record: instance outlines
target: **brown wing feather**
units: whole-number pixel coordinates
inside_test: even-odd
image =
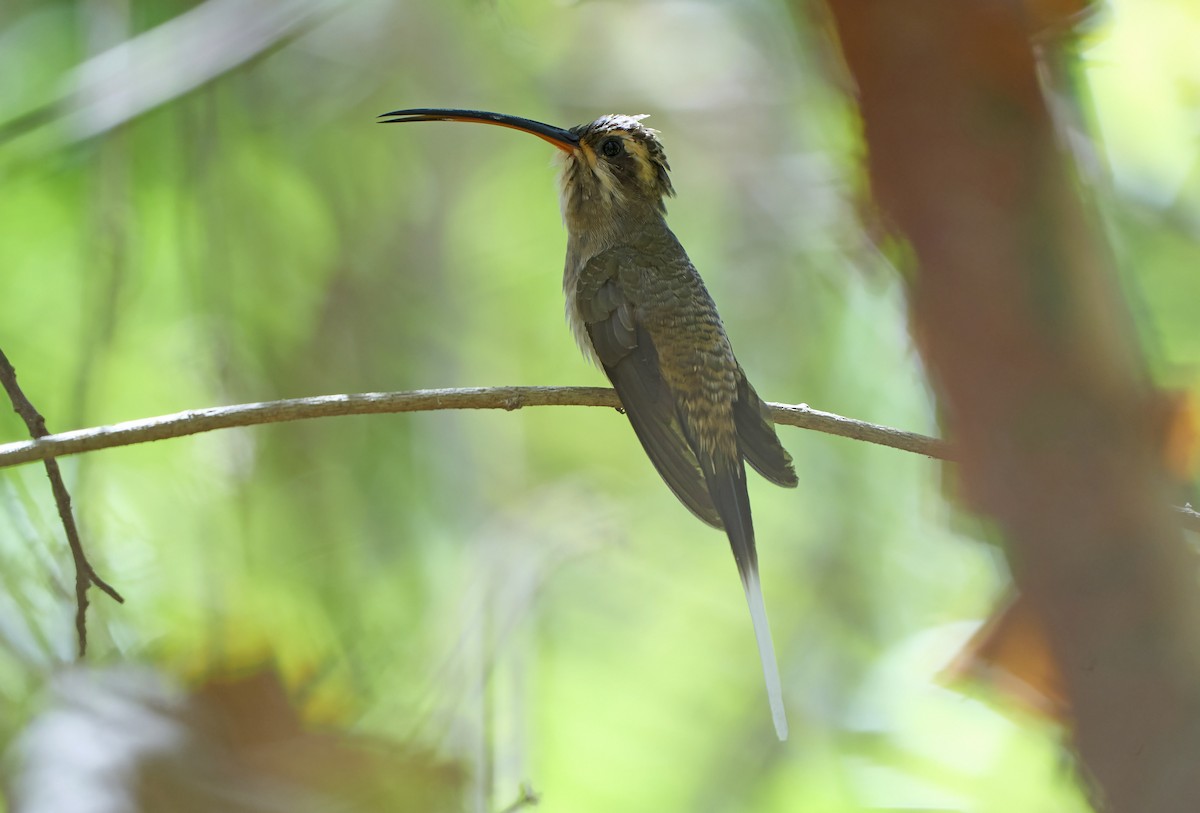
[[[798,482],[790,455],[781,445],[766,407],[739,367],[738,372],[738,398],[734,406],[734,416],[739,448],[746,460],[758,473],[771,482],[784,487],[795,487]]]
[[[645,451],[662,478],[684,505],[701,520],[717,528],[723,526],[693,452],[678,423],[674,400],[660,373],[657,352],[649,333],[637,323],[634,305],[623,293],[616,277],[617,266],[610,262],[592,261],[580,276],[576,303],[597,356],[620,398],[627,415]]]

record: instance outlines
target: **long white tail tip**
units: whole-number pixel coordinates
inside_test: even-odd
[[[751,616],[773,721],[776,733],[780,741],[787,741],[789,730],[783,699],[781,681],[761,587],[757,574],[750,574],[744,583],[745,593]]]

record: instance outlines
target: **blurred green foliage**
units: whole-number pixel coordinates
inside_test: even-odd
[[[571,126],[606,112],[652,113],[675,169],[669,220],[705,277],[741,359],[763,396],[935,434],[933,404],[906,328],[901,283],[860,226],[860,141],[824,29],[775,0],[543,3],[62,1],[12,0],[0,10],[0,223],[0,343],[53,431],[207,406],[321,393],[508,384],[600,384],[603,377],[580,357],[565,326],[559,278],[565,241],[547,145],[511,132],[450,124],[381,129],[372,120],[386,109],[421,105],[495,109]],[[794,733],[785,745],[773,739],[748,617],[723,535],[697,524],[660,483],[623,417],[607,409],[561,409],[351,418],[224,432],[63,460],[86,540],[99,569],[129,600],[121,608],[92,593],[92,659],[144,661],[187,676],[271,659],[318,720],[428,747],[465,764],[476,785],[473,810],[499,810],[528,778],[550,807],[580,811],[867,809],[1085,810],[1049,726],[941,688],[936,673],[1005,587],[1000,557],[944,499],[938,466],[897,451],[781,428],[802,482],[795,492],[752,483],[763,571]],[[1116,5],[1086,37],[1080,63],[1092,100],[1104,209],[1154,366],[1172,386],[1195,387],[1200,190],[1195,134],[1200,88],[1194,53],[1200,10],[1182,1]],[[39,466],[0,474],[0,694],[7,709],[0,732],[8,743],[35,711],[43,678],[73,656],[71,565]],[[119,49],[170,20],[174,51]],[[266,31],[240,64],[219,68],[221,54]],[[0,440],[24,438],[23,425],[2,412]],[[217,10],[229,27],[200,27],[200,14]]]

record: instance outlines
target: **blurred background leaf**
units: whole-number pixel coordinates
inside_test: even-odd
[[[493,109],[571,126],[610,111],[653,114],[675,169],[670,221],[706,279],[742,361],[764,396],[932,434],[937,420],[906,326],[901,282],[862,228],[858,126],[819,15],[797,18],[778,0],[561,3],[13,0],[0,9],[0,184],[0,342],[53,431],[218,404],[333,392],[483,385],[602,383],[565,330],[560,280],[564,243],[549,149],[536,140],[486,128],[427,125],[402,132],[372,124],[383,110],[428,105]],[[143,663],[185,685],[268,661],[305,725],[322,725],[437,755],[466,775],[463,808],[499,811],[528,779],[548,804],[574,810],[1086,810],[1048,725],[941,689],[935,675],[1005,589],[1006,575],[984,532],[945,501],[937,465],[899,452],[783,429],[802,483],[796,492],[751,483],[764,575],[792,722],[792,740],[774,742],[740,587],[723,536],[696,523],[661,484],[622,416],[603,409],[377,416],[233,431],[63,460],[95,564],[129,599],[123,608],[97,600],[90,617],[94,660]],[[1194,58],[1200,12],[1187,2],[1121,2],[1091,25],[1076,65],[1106,218],[1155,368],[1170,385],[1196,390],[1195,264],[1200,204],[1195,144],[1200,82]],[[2,738],[11,743],[46,701],[45,683],[73,653],[70,563],[39,468],[30,466],[0,474]],[[25,436],[15,416],[2,413],[3,438]]]

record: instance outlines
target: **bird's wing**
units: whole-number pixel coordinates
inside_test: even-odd
[[[699,386],[699,398],[689,401],[672,390],[660,366],[660,349],[655,346],[653,331],[639,319],[639,303],[645,310],[651,303],[639,300],[639,285],[649,276],[639,273],[644,261],[630,249],[611,249],[593,258],[582,271],[576,289],[576,304],[598,357],[615,388],[648,456],[677,496],[702,520],[726,530],[741,578],[753,623],[776,732],[782,741],[789,735],[781,683],[759,579],[754,534],[742,454],[775,482],[794,480],[790,462],[762,413],[763,406],[738,367],[734,375],[726,366],[724,384],[720,367],[702,381],[689,372],[674,383],[689,390]],[[701,339],[699,347],[664,346],[677,380],[680,372],[694,370],[703,357],[727,352],[730,365],[736,365],[714,308],[693,269],[668,294],[674,298],[687,297],[704,305],[692,329]],[[725,387],[728,401],[704,397],[715,388]],[[677,313],[658,326],[678,329]],[[741,415],[736,404],[744,401]]]
[[[723,527],[694,454],[679,424],[675,401],[660,372],[657,350],[648,331],[637,321],[634,304],[620,284],[621,263],[634,261],[625,251],[609,250],[592,259],[580,273],[576,291],[576,305],[596,354],[619,396],[625,411],[648,456],[666,483],[685,506],[703,521],[717,528]]]
[[[795,487],[798,482],[790,456],[780,443],[766,406],[749,382],[739,365],[738,372],[738,398],[734,405],[734,417],[740,450],[745,458],[758,473],[771,482],[784,487]]]

